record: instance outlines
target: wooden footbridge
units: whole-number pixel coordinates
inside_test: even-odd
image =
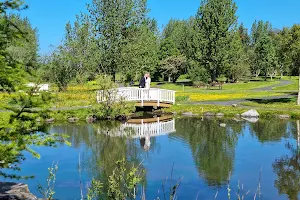
[[[112,101],[122,100],[127,101],[136,102],[136,106],[145,107],[149,106],[150,107],[169,107],[174,104],[175,104],[175,91],[156,88],[147,89],[143,88],[125,87],[120,87],[122,88],[118,88],[104,91],[105,90],[98,91],[97,94],[97,102],[99,103],[103,102]]]
[[[172,133],[176,131],[175,126],[175,120],[169,116],[164,116],[166,117],[161,117],[145,119],[134,119],[130,120],[123,124],[122,124],[116,129],[104,131],[99,129],[98,132],[100,134],[104,134],[108,135],[112,137],[121,137],[140,138],[138,139],[145,138],[155,137],[157,136],[166,135]]]

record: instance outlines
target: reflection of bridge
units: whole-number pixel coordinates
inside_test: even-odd
[[[109,131],[104,134],[106,134],[113,137],[124,137],[139,138],[152,137],[169,134],[175,132],[175,121],[174,119],[170,119],[170,117],[157,117],[159,118],[141,119],[133,119],[128,121],[127,123],[121,124],[119,128],[114,130],[109,130]],[[101,133],[101,130],[98,130],[98,133]]]
[[[131,101],[136,102],[136,106],[140,106],[145,107],[143,106],[164,107],[171,107],[169,106],[175,103],[175,91],[156,88],[147,89],[143,88],[125,87],[121,87],[123,88],[118,88],[106,91],[101,90],[97,92],[97,101],[98,103],[102,102],[111,101],[115,100],[122,99],[126,101]]]

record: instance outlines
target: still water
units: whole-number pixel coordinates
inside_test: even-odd
[[[236,193],[239,185],[244,188],[244,192],[248,193],[245,199],[253,199],[256,193],[256,199],[272,200],[277,199],[300,199],[300,163],[299,144],[300,140],[299,127],[297,131],[297,121],[279,120],[260,120],[255,123],[244,121],[236,121],[229,119],[209,119],[189,118],[173,119],[162,118],[150,120],[134,120],[123,125],[117,122],[103,122],[96,124],[74,124],[52,125],[49,130],[54,133],[65,133],[70,136],[71,147],[60,145],[56,148],[45,147],[35,148],[41,155],[41,159],[35,159],[28,155],[22,166],[21,175],[34,175],[35,178],[23,182],[28,183],[31,191],[38,196],[42,196],[37,192],[37,183],[45,183],[48,173],[47,168],[51,166],[53,162],[58,162],[59,168],[57,174],[55,198],[60,199],[80,199],[82,190],[84,196],[92,178],[102,179],[112,172],[115,161],[125,158],[132,164],[142,163],[141,167],[146,168],[145,183],[147,199],[162,198],[162,182],[166,177],[171,177],[171,172],[174,181],[182,179],[177,195],[179,199],[216,199],[227,200],[228,177],[231,173],[230,179],[231,197],[236,200]],[[220,123],[225,123],[227,127],[220,127]],[[256,191],[260,185],[260,192]],[[166,185],[170,182],[169,178]]]

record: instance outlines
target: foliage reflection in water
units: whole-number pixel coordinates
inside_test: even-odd
[[[181,185],[178,191],[178,199],[203,199],[214,199],[217,192],[217,199],[227,199],[227,182],[228,176],[231,172],[231,197],[235,199],[239,184],[243,185],[245,191],[251,190],[245,199],[253,199],[257,191],[258,183],[261,187],[260,199],[295,199],[300,198],[300,157],[299,153],[300,131],[299,121],[275,120],[260,120],[255,123],[222,119],[211,119],[185,118],[179,119],[153,118],[152,121],[142,120],[135,120],[122,124],[118,122],[105,121],[95,124],[73,124],[55,125],[51,126],[51,132],[65,133],[69,135],[72,147],[61,146],[57,148],[39,148],[42,158],[38,160],[28,157],[23,166],[22,175],[33,174],[36,178],[28,181],[32,191],[37,194],[36,189],[37,181],[44,182],[47,175],[47,168],[54,161],[59,161],[60,165],[57,176],[56,199],[80,199],[80,187],[86,194],[86,188],[93,178],[103,181],[105,187],[109,184],[105,181],[112,172],[116,161],[126,158],[128,167],[142,163],[141,167],[147,171],[143,179],[143,185],[145,185],[147,199],[153,199],[158,196],[162,198],[162,181],[165,177],[169,177],[165,187],[175,184],[177,180],[183,177]],[[172,184],[170,179],[173,162],[174,164]],[[220,123],[226,123],[226,128],[220,127]],[[81,162],[78,170],[78,160],[79,155]],[[262,168],[261,180],[258,179]]]

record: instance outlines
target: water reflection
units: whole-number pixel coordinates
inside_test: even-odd
[[[235,151],[236,143],[237,145],[238,136],[242,131],[243,127],[243,123],[235,123],[227,124],[227,128],[223,128],[219,126],[219,120],[208,120],[200,121],[199,119],[189,118],[185,118],[187,119],[182,119],[176,123],[176,127],[177,131],[174,136],[183,138],[189,145],[192,152],[195,164],[201,177],[203,177],[207,184],[211,186],[220,186],[226,183],[227,178],[229,173],[233,171]]]
[[[298,199],[300,190],[300,122],[299,120],[297,120],[296,125],[292,126],[297,128],[296,129],[294,128],[292,132],[292,136],[296,139],[296,145],[295,143],[287,142],[286,144],[286,148],[290,151],[290,155],[283,156],[275,160],[273,164],[273,169],[276,174],[277,174],[277,178],[275,181],[275,185],[277,188],[279,192],[279,194],[284,194],[288,195],[289,199],[294,200]]]
[[[263,143],[266,142],[270,142],[279,141],[284,137],[288,137],[289,133],[288,132],[288,121],[284,120],[278,120],[280,119],[276,120],[261,120],[257,123],[255,123],[251,124],[251,133],[257,137],[259,141]]]
[[[105,121],[94,124],[72,124],[54,125],[50,128],[52,132],[69,134],[72,147],[68,149],[69,155],[59,162],[62,166],[64,162],[69,163],[68,168],[60,168],[63,174],[57,177],[66,181],[69,176],[77,177],[78,153],[82,159],[82,172],[86,173],[85,180],[98,179],[103,181],[105,188],[108,184],[105,180],[111,175],[117,161],[124,158],[128,161],[127,166],[138,165],[142,162],[141,167],[147,169],[147,173],[144,177],[144,184],[147,191],[147,199],[155,199],[158,191],[161,187],[162,179],[169,175],[173,162],[175,163],[174,176],[177,177],[183,175],[182,192],[178,194],[180,199],[194,199],[199,191],[199,199],[213,199],[217,188],[219,199],[225,199],[227,195],[227,179],[230,172],[232,173],[232,184],[233,189],[239,180],[243,181],[247,189],[251,189],[249,199],[254,197],[261,165],[264,168],[262,182],[264,193],[264,199],[299,199],[300,185],[300,158],[299,154],[300,132],[300,123],[287,120],[260,120],[255,123],[244,121],[236,121],[229,119],[206,119],[188,118],[177,119],[167,118],[133,119],[125,123],[113,121]],[[69,198],[65,196],[65,188],[57,189],[58,199],[74,199],[79,197],[79,193]],[[43,159],[49,163],[44,168],[50,166],[54,158],[63,156],[63,152],[56,153],[48,150],[48,155],[53,153],[52,157]],[[27,171],[43,168],[37,165],[28,165]],[[73,167],[77,168],[72,173],[67,170]],[[220,127],[220,123],[225,123],[227,127]],[[278,193],[284,195],[279,197]],[[70,153],[73,152],[73,158]]]
[[[158,117],[143,119],[131,119],[129,120],[125,123],[119,123],[118,126],[113,127],[115,128],[109,127],[99,127],[97,130],[98,134],[101,134],[106,135],[112,137],[120,137],[137,138],[140,140],[140,144],[142,148],[147,151],[150,149],[151,142],[151,138],[153,137],[170,134],[171,133],[176,132],[175,125],[175,119],[174,119],[170,116],[164,116],[162,117]]]

